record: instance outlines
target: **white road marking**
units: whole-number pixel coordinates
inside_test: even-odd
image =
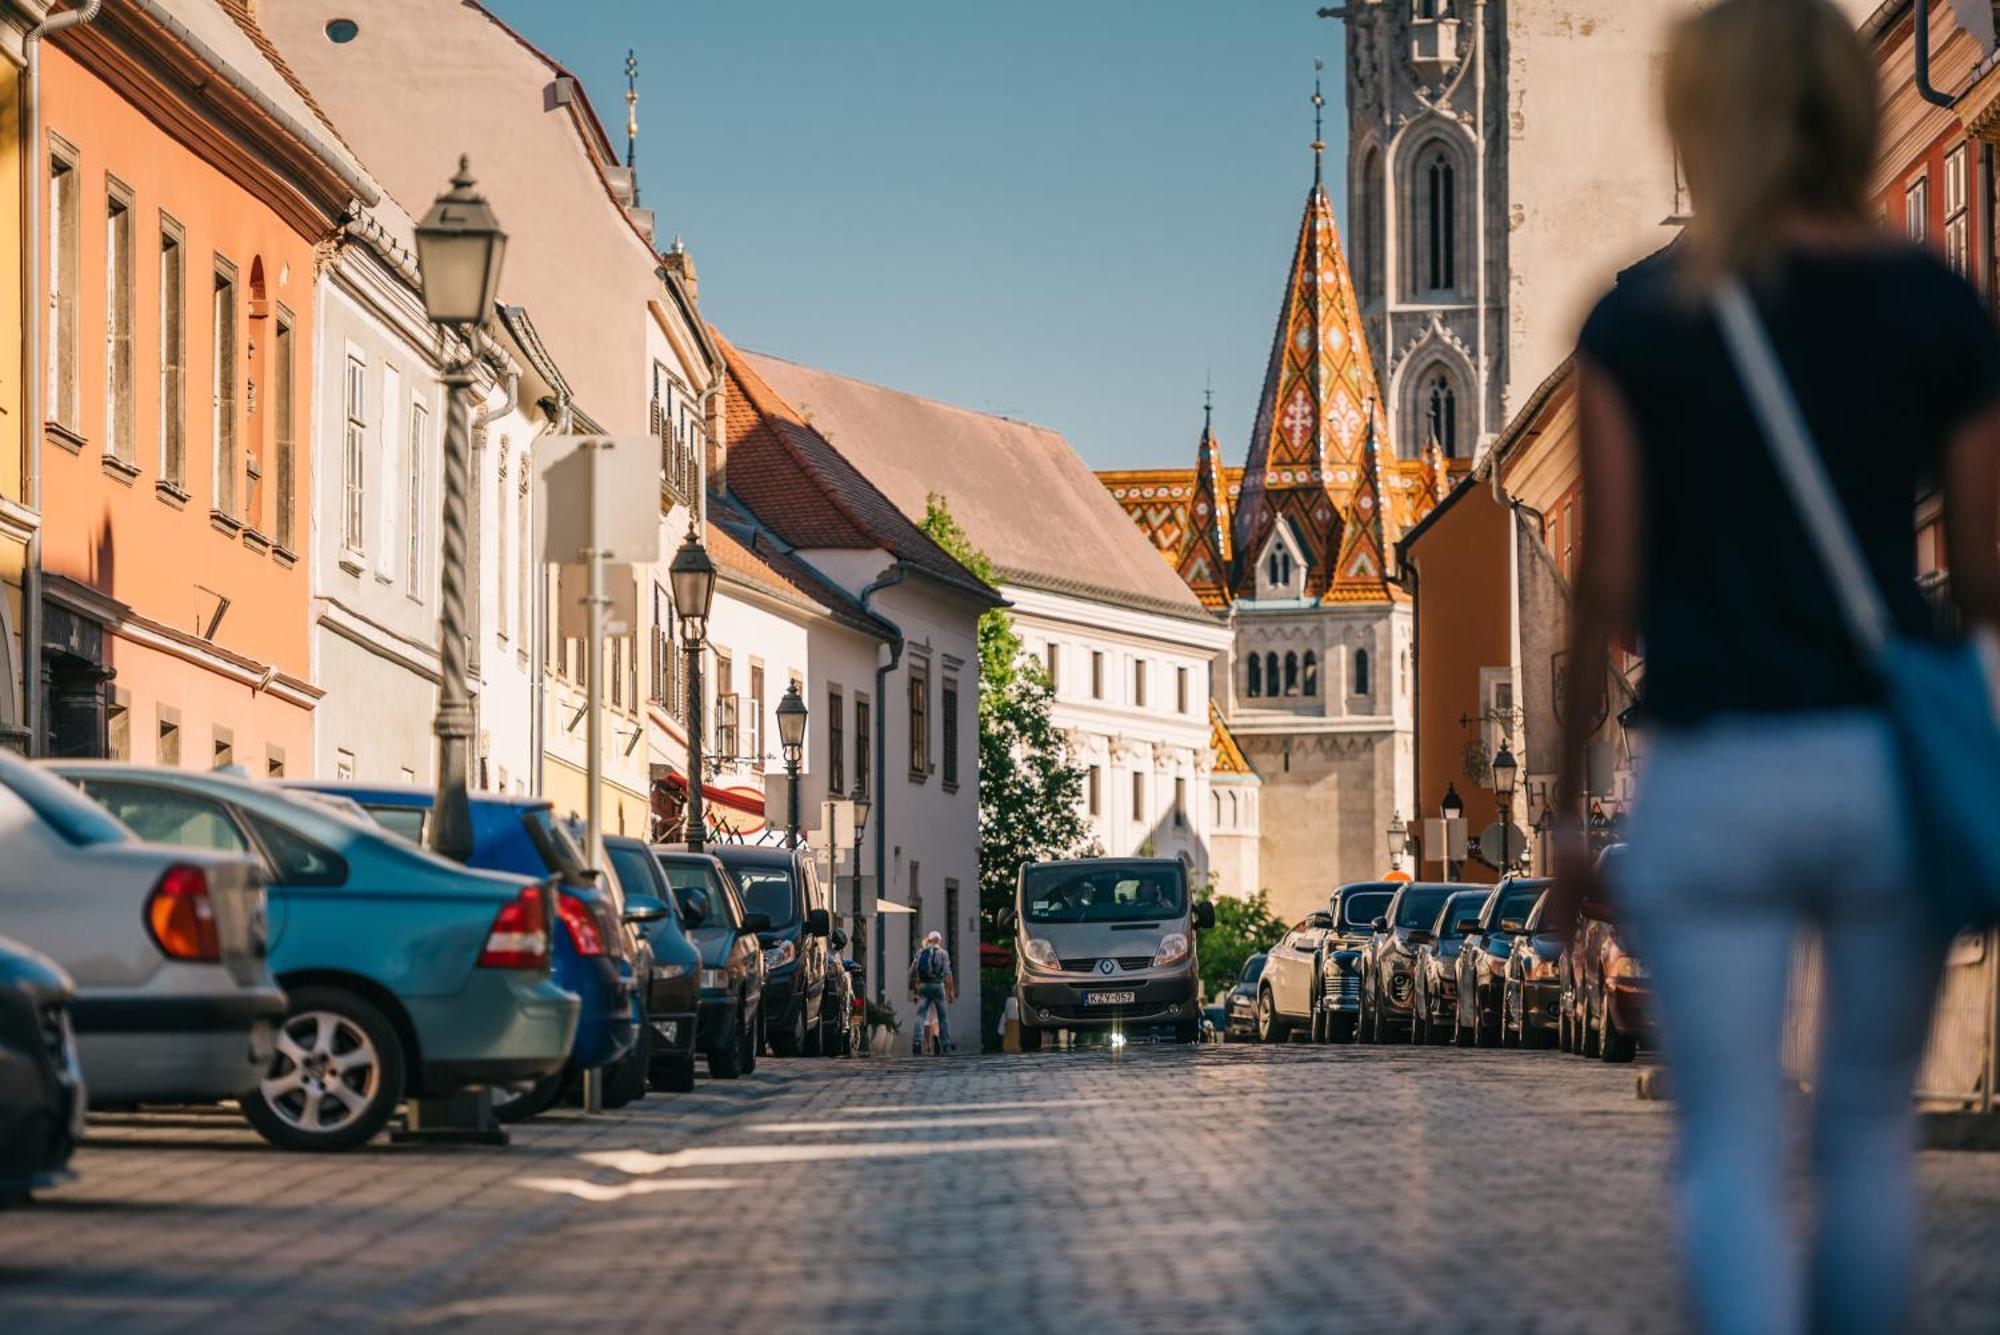
[[[783,1122],[763,1124],[752,1122],[741,1127],[744,1132],[767,1134],[817,1134],[903,1130],[926,1130],[973,1126],[998,1126],[1032,1124],[1046,1120],[1033,1114],[993,1114],[948,1118],[892,1118]]]
[[[743,1179],[717,1178],[681,1178],[664,1181],[640,1181],[618,1184],[603,1184],[576,1178],[524,1178],[515,1180],[515,1185],[552,1194],[567,1194],[590,1202],[610,1202],[637,1195],[666,1192],[719,1189],[743,1185]]]
[[[636,1176],[650,1175],[684,1168],[911,1157],[932,1155],[1050,1149],[1065,1143],[1056,1137],[1002,1137],[949,1141],[843,1144],[697,1147],[662,1154],[639,1150],[593,1152],[579,1156],[583,1161]]]

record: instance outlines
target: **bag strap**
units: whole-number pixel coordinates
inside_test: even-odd
[[[1732,277],[1718,287],[1711,300],[1731,362],[1744,388],[1782,480],[1827,573],[1848,626],[1866,659],[1875,660],[1889,641],[1893,624],[1886,601],[1872,578],[1850,522],[1840,504],[1790,384],[1779,363],[1765,326],[1741,283]]]

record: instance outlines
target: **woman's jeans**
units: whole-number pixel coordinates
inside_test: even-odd
[[[1681,1246],[1693,1315],[1714,1332],[1889,1332],[1907,1319],[1918,1233],[1912,1092],[1941,968],[1946,935],[1931,926],[1911,878],[1911,842],[1888,723],[1875,712],[1858,710],[1793,716],[1738,716],[1658,737],[1645,761],[1628,843],[1611,888],[1650,976],[1680,1136],[1675,1174]],[[1804,1249],[1794,1239],[1786,1129],[1796,1103],[1781,1071],[1781,1034],[1795,944],[1809,931],[1822,941],[1823,1010],[1810,1120],[1813,1225]]]
[[[935,1014],[938,1020],[939,1032],[939,1052],[949,1051],[950,1045],[949,1025],[945,989],[942,984],[920,984],[918,991],[919,998],[915,1018],[915,1038],[913,1049],[921,1052],[927,1015]]]

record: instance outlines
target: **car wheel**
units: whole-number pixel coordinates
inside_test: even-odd
[[[406,1074],[404,1048],[395,1027],[379,1009],[357,995],[334,988],[309,986],[290,991],[290,1013],[279,1027],[276,1052],[263,1080],[240,1104],[246,1117],[261,1136],[279,1148],[316,1151],[348,1150],[365,1144],[380,1131],[402,1102]]]
[[[1175,1041],[1182,1045],[1190,1045],[1198,1043],[1201,1037],[1201,1022],[1197,1020],[1179,1022],[1175,1027]]]
[[[750,1046],[751,1037],[748,1024],[743,1019],[743,1007],[746,1003],[739,999],[738,1023],[734,1040],[706,1054],[710,1077],[721,1079],[735,1079],[746,1073],[745,1063],[746,1051]]]
[[[1524,1017],[1516,1016],[1517,1000],[1512,986],[1503,987],[1500,1014],[1499,1033],[1500,1046],[1507,1048],[1520,1048],[1523,1042]]]
[[[1636,1042],[1631,1036],[1618,1028],[1606,998],[1600,1015],[1599,1058],[1606,1063],[1620,1063],[1631,1062],[1636,1054]]]
[[[676,1056],[658,1061],[651,1067],[649,1081],[651,1088],[659,1092],[691,1092],[695,1086],[695,1065],[693,1055]]]
[[[1559,1052],[1568,1053],[1573,1049],[1570,1034],[1570,1007],[1566,997],[1559,1000],[1558,1007],[1558,1020],[1556,1041]]]
[[[1329,1026],[1321,1002],[1321,998],[1316,989],[1309,998],[1309,1041],[1314,1044],[1323,1044],[1329,1041]]]
[[[641,1024],[631,1050],[604,1073],[602,1099],[606,1109],[622,1108],[643,1098],[648,1090],[651,1061],[652,1033],[649,1025]]]
[[[1272,994],[1267,988],[1260,991],[1256,1016],[1257,1038],[1260,1043],[1275,1043],[1279,1037]]]
[[[499,1121],[510,1123],[527,1121],[547,1111],[563,1099],[572,1082],[572,1072],[565,1068],[540,1079],[525,1088],[494,1088],[492,1092],[493,1111]]]
[[[1026,1053],[1035,1053],[1041,1050],[1043,1038],[1043,1032],[1040,1027],[1022,1021],[1019,1032],[1021,1052]]]
[[[1577,1037],[1579,1041],[1580,1055],[1590,1059],[1598,1058],[1600,1052],[1599,1035],[1587,1000],[1578,1017],[1579,1027]]]
[[[1428,1023],[1424,1006],[1421,996],[1413,994],[1411,1015],[1409,1028],[1410,1034],[1410,1043],[1414,1046],[1428,1044]]]
[[[760,1003],[750,1024],[741,1065],[742,1073],[746,1075],[752,1074],[756,1071],[760,1055],[767,1044],[765,1017]]]

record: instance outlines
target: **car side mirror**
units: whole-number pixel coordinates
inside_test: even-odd
[[[1435,940],[1433,933],[1424,929],[1411,929],[1407,935],[1407,941],[1411,946],[1432,944]]]
[[[697,888],[690,888],[678,892],[683,925],[691,929],[700,927],[706,924],[711,914],[711,907],[707,891]]]
[[[1378,916],[1371,920],[1371,929],[1378,933],[1386,931],[1388,926],[1387,921],[1385,917]]]
[[[1018,921],[1015,909],[1011,906],[1002,906],[995,913],[995,924],[1001,931],[1010,931],[1014,929]]]
[[[1316,912],[1309,917],[1308,922],[1311,928],[1317,930],[1329,930],[1333,925],[1331,916],[1324,912]]]
[[[1502,919],[1500,926],[1501,933],[1511,935],[1518,934],[1524,931],[1524,924],[1520,919]]]
[[[763,932],[771,929],[772,921],[768,913],[756,912],[746,912],[743,916],[743,930],[750,932]]]
[[[669,912],[668,905],[656,898],[644,895],[635,895],[627,898],[623,921],[629,924],[644,924],[659,921],[667,917]]]
[[[832,948],[837,951],[845,949],[850,939],[844,928],[835,928],[830,931],[829,941]]]
[[[1453,924],[1453,931],[1460,936],[1468,935],[1476,932],[1478,925],[1478,918],[1460,918]]]
[[[1192,921],[1196,930],[1206,930],[1214,927],[1216,920],[1214,908],[1212,902],[1204,900],[1196,903],[1193,908]]]
[[[820,938],[828,938],[831,932],[831,916],[828,910],[821,908],[816,908],[809,911],[806,917],[806,929],[809,935]]]

